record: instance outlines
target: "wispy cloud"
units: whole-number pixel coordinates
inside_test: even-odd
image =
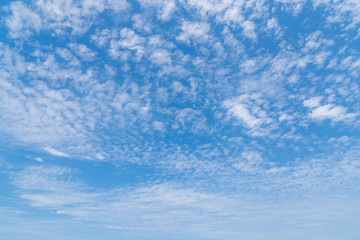
[[[53,155],[61,157],[70,157],[69,155],[63,152],[62,152],[50,147],[45,147],[44,150]]]
[[[331,200],[319,197],[324,194],[337,198],[348,186],[343,180],[356,177],[356,166],[351,167],[346,160],[339,163],[328,159],[320,160],[315,159],[301,165],[277,170],[271,167],[269,172],[263,168],[264,159],[257,151],[243,152],[241,159],[233,166],[247,174],[255,174],[252,178],[251,175],[235,177],[231,176],[233,186],[240,184],[236,192],[226,193],[203,188],[205,184],[186,186],[187,182],[150,183],[146,186],[119,188],[105,191],[93,189],[80,182],[72,169],[51,165],[35,166],[26,168],[14,176],[14,182],[21,193],[21,197],[29,201],[31,205],[55,210],[59,214],[65,214],[86,220],[103,222],[122,230],[163,231],[170,232],[179,231],[183,234],[193,234],[200,237],[209,237],[212,233],[221,236],[226,232],[233,237],[248,228],[247,224],[241,229],[231,227],[240,224],[244,224],[248,221],[256,225],[259,231],[267,231],[258,223],[270,224],[269,219],[289,218],[291,214],[298,216],[298,220],[288,224],[288,232],[292,232],[307,221],[314,223],[319,219],[333,219],[333,214],[351,210],[351,206],[334,208]],[[311,204],[304,198],[310,191],[313,195],[310,201],[322,201],[322,207]],[[254,194],[250,197],[242,188],[248,185],[256,192],[260,191],[260,195]],[[286,201],[288,209],[274,203]],[[318,217],[314,218],[306,215],[315,211]],[[277,189],[275,194],[269,195],[268,189]],[[297,196],[298,200],[286,200],[290,196]],[[311,227],[302,226],[303,231],[311,231]],[[349,151],[347,160],[355,156]],[[221,231],[213,231],[216,224]],[[266,209],[269,204],[273,210]]]

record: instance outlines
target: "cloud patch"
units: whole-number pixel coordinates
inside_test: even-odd
[[[329,119],[334,122],[345,121],[354,119],[358,114],[354,113],[347,113],[347,109],[345,107],[332,104],[330,104],[320,105],[320,100],[321,102],[322,97],[315,97],[304,101],[304,106],[308,107],[312,110],[311,111],[308,116],[313,119],[319,121]]]
[[[62,152],[50,147],[45,147],[44,150],[51,154],[55,156],[62,157],[69,157],[71,156],[66,153]]]

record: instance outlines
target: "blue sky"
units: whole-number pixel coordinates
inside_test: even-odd
[[[180,239],[197,240],[300,239],[317,240],[360,239],[360,209],[360,2],[356,0],[138,0],[35,0],[31,1],[1,1],[0,6],[0,235],[5,239],[66,239],[163,240]]]

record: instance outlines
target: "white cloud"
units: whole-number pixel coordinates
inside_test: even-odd
[[[282,3],[284,8],[285,8],[292,13],[294,14],[292,15],[298,15],[302,10],[304,6],[304,4],[308,1],[304,0],[275,0]]]
[[[278,21],[277,19],[273,17],[274,18],[272,18],[268,20],[266,25],[267,29],[272,30],[276,38],[278,38],[282,37],[284,33],[283,32],[279,24],[278,25]]]
[[[262,56],[260,57],[256,57],[248,59],[245,59],[240,63],[241,71],[248,74],[252,74],[263,68],[267,65],[268,65],[269,61],[270,58],[266,56]]]
[[[209,38],[208,32],[210,31],[210,27],[208,23],[202,22],[192,22],[184,21],[182,24],[181,28],[182,32],[179,36],[176,37],[177,40],[182,41],[183,41],[189,44],[192,39],[196,42],[198,41],[202,43],[203,42],[207,41]]]
[[[182,126],[179,129],[180,132],[184,131],[185,129],[190,132],[195,133],[202,133],[208,131],[207,119],[206,118],[202,113],[201,111],[190,108],[185,108],[183,109],[177,110],[175,113],[175,118],[176,122],[173,126],[174,128],[178,128],[178,126]]]
[[[144,55],[145,51],[144,45],[145,41],[145,39],[137,34],[131,29],[127,28],[125,28],[120,31],[120,40],[112,40],[111,39],[109,52],[112,57],[117,58],[121,56],[122,58],[127,59],[125,50],[135,51],[137,59],[139,59]]]
[[[251,173],[256,173],[260,171],[265,171],[261,168],[261,164],[263,164],[263,160],[262,154],[256,151],[245,151],[241,153],[241,157],[237,162],[233,164],[234,167],[244,172]]]
[[[185,0],[186,4],[199,11],[202,15],[202,16],[206,16],[210,15],[211,16],[217,14],[221,12],[225,9],[232,5],[234,1],[232,0],[223,0],[219,1],[207,0]]]
[[[0,44],[0,62],[6,71],[1,72],[0,85],[0,107],[2,114],[0,118],[1,131],[14,137],[15,140],[25,143],[51,147],[60,146],[63,151],[70,156],[81,156],[96,159],[95,154],[103,151],[99,144],[99,139],[94,137],[98,128],[113,129],[110,131],[120,131],[126,127],[134,126],[145,131],[150,128],[151,122],[146,120],[149,116],[150,105],[148,104],[147,91],[148,87],[144,86],[138,87],[135,83],[129,82],[119,85],[112,80],[103,80],[113,76],[103,72],[97,72],[91,68],[84,73],[76,66],[70,66],[57,62],[54,55],[40,53],[35,62],[26,62],[12,49]],[[63,49],[54,49],[63,58],[72,61],[74,57],[70,52]],[[37,80],[24,84],[18,80],[25,76]],[[136,123],[139,116],[143,120]]]
[[[66,153],[62,152],[50,147],[45,147],[44,150],[53,155],[61,157],[71,157]]]
[[[320,106],[320,101],[324,98],[321,96],[316,96],[318,97],[314,97],[304,101],[303,104],[304,106],[312,108]]]
[[[348,120],[353,118],[358,115],[356,114],[350,113],[346,113],[347,109],[345,107],[333,105],[334,104],[325,104],[327,105],[320,106],[313,109],[309,116],[314,119],[319,120],[330,119],[334,121],[341,121]]]
[[[14,38],[23,37],[31,35],[32,31],[39,32],[42,27],[42,21],[41,17],[37,13],[33,11],[26,5],[22,1],[11,2],[9,9],[12,15],[8,16],[5,20],[7,26],[10,30],[10,36]]]
[[[145,42],[144,38],[143,38],[136,34],[133,30],[128,28],[125,28],[120,31],[120,35],[122,39],[119,43],[120,46],[124,48],[135,49],[136,47],[137,46]]]
[[[9,9],[12,14],[5,19],[7,25],[10,30],[10,35],[15,38],[28,36],[34,33],[39,33],[40,30],[51,30],[54,35],[62,35],[66,33],[67,29],[71,29],[72,33],[77,35],[82,34],[88,30],[94,22],[95,17],[106,9],[110,9],[116,12],[123,11],[129,8],[129,4],[124,0],[119,1],[109,0],[97,0],[99,1],[89,0],[76,1],[68,0],[37,0],[32,3],[27,5],[19,1],[12,3]]]
[[[317,4],[321,4],[319,3],[325,4],[325,5],[333,10],[329,16],[327,17],[327,21],[332,24],[335,23],[348,22],[344,28],[343,29],[343,30],[354,29],[358,28],[360,21],[360,2],[356,0],[349,0],[332,2],[328,1],[318,0],[312,0]],[[358,31],[358,37],[360,36],[360,32]]]
[[[321,105],[320,102],[322,99],[321,95],[317,97],[314,97],[304,101],[303,104],[305,106],[311,108],[311,112],[309,115],[309,117],[319,121],[327,119],[329,119],[336,122],[341,121],[350,120],[357,116],[358,114],[351,113],[347,113],[347,109],[346,108],[342,106],[338,106],[333,104],[329,104]]]
[[[168,3],[167,1],[163,7],[162,12],[160,16],[161,19],[164,20],[169,20],[172,16],[172,15],[176,9],[176,5],[174,1],[168,1]]]
[[[172,62],[170,52],[164,49],[157,49],[151,54],[150,59],[153,63],[160,65],[167,64],[171,64]]]
[[[83,61],[92,61],[94,60],[97,53],[93,51],[83,44],[78,44],[73,43],[69,44],[69,46]]]
[[[106,159],[105,158],[102,154],[98,153],[95,155],[97,159],[102,160]]]
[[[243,28],[244,35],[254,41],[258,40],[257,39],[257,35],[255,31],[256,27],[255,23],[252,21],[247,20],[243,22],[242,21],[241,25]]]
[[[42,158],[38,157],[37,157],[34,159],[38,162],[44,162],[44,160]]]
[[[152,27],[151,21],[150,23],[146,17],[146,16],[140,14],[136,14],[132,16],[133,23],[134,29],[135,29],[139,31],[143,31],[149,33],[152,31]]]
[[[102,2],[88,1],[84,1],[77,3],[72,1],[46,0],[36,0],[35,5],[42,17],[44,22],[43,27],[45,29],[51,29],[55,34],[60,35],[65,33],[67,28],[72,29],[72,34],[81,34],[87,31],[92,24],[93,23],[92,18],[102,11],[104,11],[105,7]]]
[[[115,12],[120,12],[128,9],[132,6],[125,0],[107,0],[107,7]]]
[[[157,9],[158,13],[158,19],[168,21],[172,16],[177,7],[175,1],[173,0],[139,0],[140,4],[144,7],[154,7]]]
[[[103,29],[100,31],[101,30],[96,30],[96,31],[91,37],[91,41],[95,42],[95,44],[99,47],[105,47],[111,39],[115,39],[116,35],[117,36],[116,32],[108,29]]]
[[[64,48],[56,48],[56,53],[62,58],[67,61],[69,61],[75,58],[74,57],[74,56],[68,49]]]
[[[0,83],[3,87],[0,91],[1,98],[0,105],[3,112],[3,116],[13,120],[5,122],[7,127],[2,130],[6,131],[10,131],[16,138],[26,142],[52,144],[56,142],[71,141],[77,138],[79,140],[85,132],[82,126],[83,122],[81,120],[83,112],[78,102],[74,101],[70,93],[66,90],[50,90],[46,84],[39,82],[34,87],[16,86],[3,79]],[[77,124],[71,124],[77,119]]]
[[[283,113],[285,114],[281,114],[279,118],[279,121],[287,121],[292,120],[296,117],[292,116],[288,115],[290,114]]]
[[[225,11],[224,15],[220,17],[222,21],[224,21],[227,23],[235,23],[239,24],[245,21],[243,20],[245,19],[242,12],[241,6],[237,6],[235,5],[230,8],[229,8]],[[240,5],[244,3],[238,2]]]
[[[234,117],[241,121],[242,124],[249,130],[248,134],[255,136],[260,136],[269,135],[272,130],[273,126],[270,125],[274,122],[268,115],[264,106],[264,102],[259,94],[255,94],[251,95],[243,94],[236,98],[231,99],[223,102],[223,106],[228,109],[227,114]]]
[[[162,122],[158,121],[154,121],[153,124],[154,129],[155,129],[161,132],[165,132],[166,130],[165,124]]]
[[[262,121],[255,116],[251,114],[247,108],[242,104],[232,104],[229,102],[225,102],[225,106],[228,107],[229,107],[229,112],[237,118],[245,122],[245,123],[248,127],[252,128],[261,124]]]

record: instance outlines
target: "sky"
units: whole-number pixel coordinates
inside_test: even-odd
[[[0,5],[0,239],[15,240],[91,240],[96,239],[119,240],[320,240],[360,240],[360,0],[80,0],[39,0],[17,1],[1,0]]]

